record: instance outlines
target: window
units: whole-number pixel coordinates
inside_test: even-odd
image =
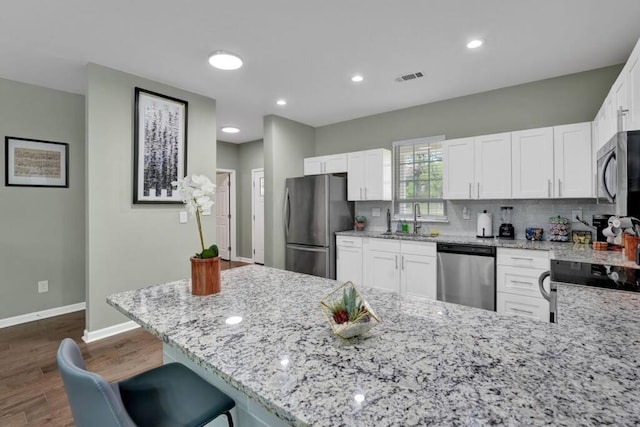
[[[443,175],[442,142],[446,137],[440,136],[393,142],[394,172],[394,213],[396,217],[413,217],[413,203],[419,203],[422,219],[446,220],[446,214],[445,203],[443,199]]]

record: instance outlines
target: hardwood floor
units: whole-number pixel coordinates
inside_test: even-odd
[[[0,329],[0,426],[70,426],[74,425],[63,384],[58,372],[55,359],[58,346],[63,338],[71,337],[79,344],[88,369],[102,375],[108,382],[117,381],[162,364],[162,346],[160,341],[142,329],[138,329],[88,344],[84,343],[81,338],[85,327],[85,311],[65,315]],[[245,265],[247,263],[222,261],[221,268],[226,269]]]

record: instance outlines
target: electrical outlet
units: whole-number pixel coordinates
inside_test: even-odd
[[[183,224],[188,222],[188,216],[186,211],[183,211],[179,212],[179,221],[182,225]]]
[[[38,281],[38,293],[43,293],[48,292],[48,281],[46,280],[42,281]]]
[[[573,210],[572,211],[571,218],[571,222],[574,223],[579,223],[579,221],[575,218],[578,217],[583,220],[583,216],[582,209],[575,209]]]
[[[462,213],[463,217],[463,220],[470,220],[470,215],[469,208],[465,206],[464,205]]]

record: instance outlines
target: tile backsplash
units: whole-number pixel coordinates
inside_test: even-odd
[[[572,199],[570,200],[486,200],[450,201],[446,202],[448,222],[424,222],[422,230],[423,234],[435,230],[444,235],[469,236],[475,235],[476,229],[477,215],[485,210],[493,215],[493,230],[496,236],[500,225],[500,206],[513,206],[512,221],[517,239],[525,239],[525,229],[529,227],[539,227],[545,230],[544,238],[547,237],[549,218],[556,215],[571,218],[573,210],[582,210],[582,218],[591,224],[593,214],[614,214],[614,205],[597,205],[593,199]],[[384,231],[386,227],[386,211],[392,207],[391,202],[356,202],[356,215],[364,215],[367,219],[367,229]],[[580,223],[573,221],[570,225],[570,230],[593,230]],[[465,206],[469,211],[469,220],[463,219],[463,210]],[[380,217],[373,217],[371,213],[376,208],[380,210]],[[392,230],[395,230],[396,222],[392,220]],[[411,229],[412,221],[408,221]]]

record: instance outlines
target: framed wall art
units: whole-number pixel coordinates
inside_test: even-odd
[[[69,144],[64,143],[6,136],[5,141],[5,186],[43,187],[58,187],[69,188],[68,176],[69,172]]]
[[[170,183],[186,176],[187,124],[188,102],[135,87],[134,148],[133,204],[150,203],[182,203],[178,193]]]

